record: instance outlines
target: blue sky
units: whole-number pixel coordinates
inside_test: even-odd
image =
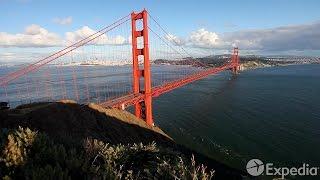
[[[312,39],[319,40],[319,33],[313,31],[319,31],[320,23],[320,1],[316,0],[267,0],[263,1],[255,0],[245,0],[237,1],[231,0],[209,1],[197,0],[199,1],[138,0],[98,1],[94,0],[90,1],[67,1],[57,0],[53,1],[39,0],[0,0],[0,32],[7,33],[4,35],[13,35],[24,32],[26,27],[34,24],[48,31],[63,37],[65,33],[75,31],[87,25],[91,29],[96,30],[127,14],[134,10],[138,11],[146,8],[152,16],[156,17],[165,28],[178,40],[182,42],[182,46],[190,47],[220,49],[228,48],[233,44],[258,53],[271,53],[278,54],[284,52],[289,53],[318,55],[320,44],[307,45]],[[2,45],[0,52],[9,51],[16,47],[11,44],[10,46]],[[280,48],[280,46],[293,43],[302,44],[301,46],[291,46],[287,48]],[[56,22],[70,17],[72,20],[62,25]],[[282,37],[287,35],[283,33],[283,28],[289,32],[287,37],[280,41],[277,37]],[[272,45],[272,40],[275,40],[279,46],[278,52]],[[254,37],[263,36],[267,34],[264,39],[255,40]],[[207,38],[212,39],[207,42],[200,41]],[[309,35],[313,33],[315,37]],[[308,34],[304,34],[307,30]]]
[[[138,11],[145,8],[156,17],[171,31],[177,34],[184,35],[195,29],[204,27],[212,31],[219,32],[223,32],[244,29],[256,29],[269,28],[288,25],[301,24],[320,20],[320,1],[316,0],[268,0],[264,1],[254,0],[243,0],[238,2],[233,0],[207,1],[200,1],[146,0],[139,0],[135,1],[131,0],[98,1],[94,0],[90,1],[69,1],[57,0],[53,1],[39,0],[0,0],[1,9],[0,13],[1,21],[1,31],[16,33],[22,31],[28,24],[38,24],[52,31],[61,33],[87,25],[93,28],[99,28],[126,14],[134,10]],[[52,22],[52,19],[58,17],[66,17],[73,16],[73,22],[71,26],[58,26]],[[234,27],[227,27],[230,25]]]

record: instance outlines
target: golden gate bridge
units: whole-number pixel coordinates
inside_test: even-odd
[[[138,13],[132,13],[123,17],[111,24],[91,34],[81,37],[81,32],[78,32],[79,40],[63,49],[43,58],[36,62],[13,70],[2,76],[0,80],[0,85],[1,101],[12,103],[16,106],[21,104],[30,102],[49,101],[65,99],[72,99],[80,103],[86,102],[87,103],[94,102],[104,107],[108,107],[124,109],[130,106],[134,106],[134,114],[138,117],[146,121],[147,125],[153,125],[152,108],[152,99],[175,89],[206,77],[226,70],[230,70],[235,74],[239,69],[239,57],[238,48],[234,48],[232,52],[231,58],[222,65],[218,67],[209,67],[196,59],[174,39],[170,38],[170,34],[145,10]],[[179,62],[177,66],[172,66],[172,72],[159,70],[161,66],[152,65],[157,59],[168,60]],[[108,63],[113,63],[118,66],[111,66],[107,68],[92,68],[99,60]]]

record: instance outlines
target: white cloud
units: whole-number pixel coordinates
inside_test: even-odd
[[[36,35],[42,33],[47,33],[47,31],[39,26],[34,24],[31,25],[25,28],[25,34],[30,35]]]
[[[206,48],[204,49],[212,48],[216,48],[220,47],[225,44],[220,40],[220,39],[219,35],[217,33],[213,32],[211,32],[203,28],[202,27],[201,29],[191,32],[190,36],[184,39],[174,35],[170,34],[166,35],[166,37],[165,38],[171,42],[172,42],[172,44],[180,46],[182,45],[186,46],[190,46],[200,48]]]
[[[80,29],[73,32],[66,32],[65,35],[65,39],[67,42],[68,43],[74,43],[90,35],[95,33],[95,31],[91,29],[87,26],[85,26]]]
[[[109,44],[120,45],[127,44],[128,42],[123,36],[117,35],[117,36],[110,38],[111,37],[107,38],[107,39],[106,43]]]
[[[97,32],[98,31],[96,31],[92,29],[87,26],[83,26],[82,28],[73,32],[68,32],[64,35],[68,45],[69,44],[74,43],[80,40]],[[118,35],[111,37],[107,36],[106,34],[102,34],[101,36],[91,42],[90,43],[90,44],[103,45],[107,44],[116,45],[121,45],[129,43],[127,39],[122,36]]]
[[[185,41],[181,38],[180,38],[177,36],[171,34],[167,34],[169,35],[166,35],[166,39],[170,41],[174,44],[180,46],[180,45],[184,45],[185,43]]]
[[[183,45],[186,46],[199,48],[204,49],[210,49],[223,50],[230,49],[236,46],[243,50],[258,51],[262,52],[281,51],[297,51],[316,50],[320,50],[320,21],[308,24],[294,25],[267,29],[247,30],[238,31],[226,33],[218,34],[218,33],[209,31],[203,28],[199,29],[195,31],[191,32],[189,36],[183,39],[173,35],[167,37],[168,40],[173,41],[184,42]]]
[[[16,34],[11,34],[4,32],[0,32],[0,47],[49,47],[58,46],[62,44],[62,42],[61,38],[57,34],[50,32],[47,30],[37,25],[33,24],[25,28],[25,32]]]
[[[213,48],[219,45],[219,37],[217,33],[208,31],[203,28],[200,29],[196,31],[191,33],[189,40],[192,45],[197,47],[208,48]]]
[[[258,50],[278,51],[297,50],[320,50],[320,22],[316,22],[314,23],[306,24],[290,26],[286,26],[269,29],[251,30],[243,31],[239,31],[231,33],[226,34],[224,38],[225,41],[234,42],[243,49]]]
[[[70,45],[80,40],[97,32],[87,26],[85,26],[75,31],[65,33],[65,37],[61,38],[58,34],[53,33],[38,25],[34,24],[26,27],[23,33],[12,34],[5,32],[0,32],[0,47],[18,47],[22,48],[27,47],[48,47],[63,46]],[[89,43],[89,44],[102,45],[122,45],[130,43],[130,36],[127,40],[125,37],[119,35],[111,36],[107,36],[106,34],[102,34],[101,36]]]
[[[320,50],[320,22],[316,22],[314,23],[281,27],[269,29],[247,30],[224,33],[220,34],[203,28],[197,30],[190,33],[189,37],[183,38],[170,34],[164,38],[180,46],[195,47],[203,49],[214,49],[221,50],[230,49],[234,46],[238,46],[241,50],[260,51],[295,51],[316,50]],[[65,33],[64,37],[61,37],[57,34],[49,31],[38,25],[33,24],[25,28],[24,32],[15,34],[11,34],[6,32],[0,32],[0,47],[49,47],[69,45],[97,32],[86,25],[75,31]],[[130,44],[131,38],[119,35],[104,34],[89,44],[102,45],[119,45]]]
[[[68,25],[72,23],[73,21],[73,19],[70,15],[69,17],[61,18],[54,18],[53,21],[54,23],[62,25]]]

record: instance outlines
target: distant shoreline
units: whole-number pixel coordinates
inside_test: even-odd
[[[252,66],[250,65],[244,64],[240,64],[241,67],[240,68],[241,71],[244,71],[256,69],[266,68],[277,67],[283,67],[297,65],[301,65],[316,64],[320,64],[320,63],[289,63],[285,64],[277,64],[273,65],[265,64],[260,64]]]

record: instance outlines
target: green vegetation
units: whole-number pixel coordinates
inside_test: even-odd
[[[142,144],[111,145],[105,142],[95,139],[86,138],[82,142],[74,143],[67,142],[62,139],[51,138],[45,133],[31,130],[27,128],[20,127],[16,129],[10,129],[2,128],[0,134],[0,176],[4,179],[100,179],[200,179],[211,179],[214,174],[214,170],[209,170],[203,165],[197,166],[193,156],[190,160],[173,149],[168,147],[158,146],[156,143]]]

